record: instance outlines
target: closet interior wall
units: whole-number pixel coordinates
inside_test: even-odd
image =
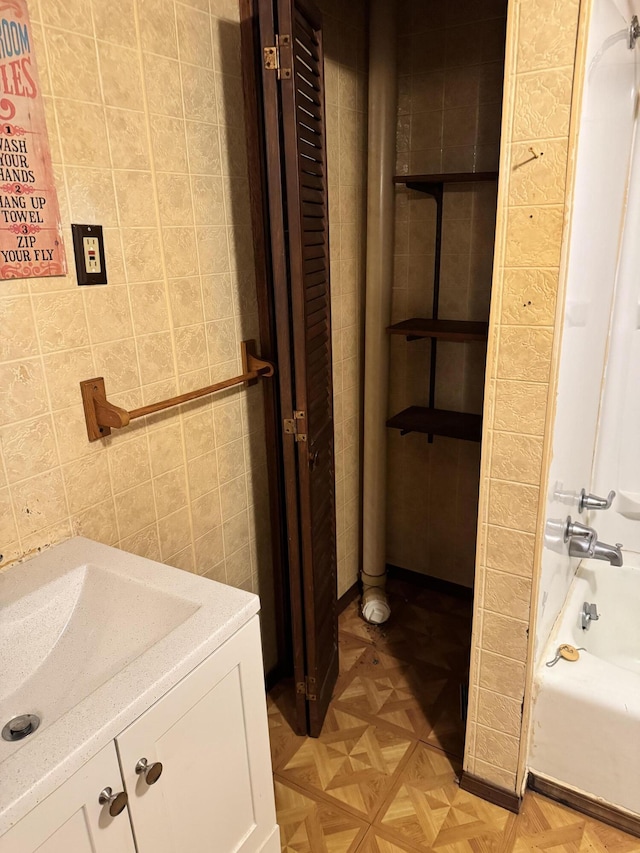
[[[445,172],[495,171],[498,167],[507,0],[490,0],[473,4],[456,0],[448,5],[434,0],[404,0],[398,10],[398,59],[397,174],[429,174]],[[473,586],[481,444],[437,436],[430,445],[426,435],[388,430],[387,556],[393,565],[468,586]],[[445,186],[439,317],[443,319],[488,321],[489,312],[496,210],[496,182]],[[432,315],[436,206],[432,197],[397,186],[392,322]],[[485,360],[485,344],[439,342],[435,407],[480,414],[482,410]],[[413,405],[428,406],[429,339],[409,341],[394,335],[391,340],[389,416]]]
[[[362,388],[362,336],[366,235],[367,107],[367,17],[365,0],[344,3],[339,0],[317,0],[323,15],[323,38],[325,54],[325,85],[330,234],[331,309],[333,358],[336,503],[338,577],[338,597],[357,581],[360,561],[361,450]]]

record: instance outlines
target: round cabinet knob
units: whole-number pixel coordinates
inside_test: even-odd
[[[126,792],[122,791],[114,794],[111,787],[106,787],[100,792],[98,800],[101,805],[109,805],[109,814],[113,817],[117,816],[124,810],[128,803],[128,797]]]
[[[142,757],[137,763],[135,767],[135,772],[139,775],[143,776],[148,785],[152,785],[156,783],[160,777],[163,771],[163,766],[161,762],[156,762],[149,764],[146,758]]]

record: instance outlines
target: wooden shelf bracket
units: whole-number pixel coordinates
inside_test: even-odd
[[[272,377],[275,371],[273,364],[258,357],[255,352],[255,340],[242,341],[241,348],[243,374],[172,398],[128,411],[112,403],[107,399],[104,380],[102,377],[81,381],[80,385],[89,441],[95,441],[110,434],[113,428],[119,429],[127,426],[132,420],[203,397],[228,388],[243,384],[251,385],[256,383],[258,379]]]

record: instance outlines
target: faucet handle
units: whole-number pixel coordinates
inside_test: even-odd
[[[573,522],[571,516],[568,516],[565,523],[564,534],[564,541],[568,542],[571,537],[580,537],[588,540],[589,551],[594,547],[597,540],[598,533],[595,529],[582,524],[579,522]]]
[[[603,498],[590,493],[588,494],[585,489],[581,489],[578,506],[578,510],[581,514],[585,509],[600,510],[605,510],[610,508],[616,495],[615,491],[611,490],[606,498]]]

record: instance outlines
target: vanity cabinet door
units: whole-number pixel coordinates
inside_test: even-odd
[[[100,794],[105,787],[110,787],[115,794],[122,792],[123,787],[114,744],[110,743],[85,765],[30,812],[0,839],[0,853],[90,853],[136,853],[128,814],[126,806],[117,816],[111,817],[109,813],[110,804],[101,805],[98,800]]]
[[[123,776],[128,794],[134,832],[140,853],[251,853],[262,850],[279,850],[275,814],[258,617],[256,616],[230,639],[139,718],[116,739]],[[146,764],[147,772],[135,772],[142,759]]]

